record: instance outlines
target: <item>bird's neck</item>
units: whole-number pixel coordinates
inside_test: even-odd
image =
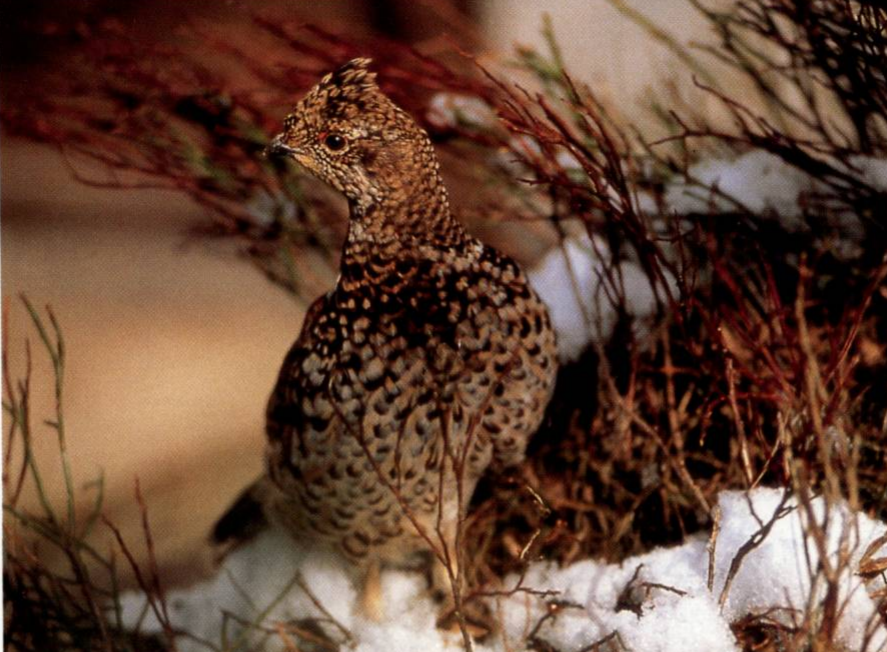
[[[341,263],[341,282],[347,283],[350,277],[368,278],[376,267],[384,270],[394,261],[406,259],[437,258],[445,252],[453,253],[463,249],[469,249],[473,240],[451,213],[446,189],[440,177],[434,169],[426,177],[383,190],[372,201],[365,204],[351,202],[351,217]]]

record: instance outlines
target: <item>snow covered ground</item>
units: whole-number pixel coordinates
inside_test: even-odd
[[[675,548],[662,548],[613,566],[585,560],[562,570],[548,563],[533,566],[524,580],[525,585],[559,590],[562,599],[578,606],[550,619],[538,630],[538,635],[559,650],[577,650],[616,632],[626,647],[636,652],[672,651],[731,652],[738,649],[728,624],[743,617],[775,610],[778,618],[802,620],[806,604],[822,604],[825,588],[822,583],[810,588],[819,557],[810,539],[805,537],[806,517],[791,500],[786,505],[792,509],[776,522],[761,544],[744,558],[725,595],[722,608],[719,603],[732,562],[739,551],[777,511],[784,492],[776,489],[759,489],[749,493],[725,492],[720,495],[721,528],[716,539],[712,588],[708,590],[709,560],[706,538],[695,538]],[[827,515],[828,562],[834,564],[843,540],[851,552],[850,569],[841,576],[841,600],[847,602],[839,623],[837,640],[851,650],[887,651],[887,632],[863,583],[852,573],[869,544],[885,533],[885,525],[851,513],[844,507]],[[505,630],[515,641],[545,614],[544,600],[515,596],[504,606]],[[814,510],[816,522],[826,524],[823,500],[816,500]],[[625,606],[625,589],[629,584],[636,587]]]
[[[514,594],[492,599],[491,606],[500,624],[499,631],[476,648],[479,652],[510,652],[524,650],[531,634],[561,652],[576,652],[597,641],[618,638],[632,652],[733,652],[739,650],[729,624],[747,615],[769,613],[788,622],[801,621],[806,607],[815,611],[825,598],[826,586],[816,571],[821,560],[809,532],[809,515],[790,498],[767,534],[742,560],[725,592],[727,577],[739,551],[768,524],[783,501],[782,489],[757,489],[750,492],[724,492],[719,496],[720,530],[714,540],[713,573],[709,590],[709,537],[697,537],[673,548],[661,548],[613,565],[586,559],[563,568],[549,562],[532,563]],[[277,623],[317,619],[331,638],[358,652],[440,651],[462,649],[460,636],[435,628],[438,606],[428,595],[425,578],[418,572],[388,570],[382,576],[386,614],[381,622],[366,621],[355,610],[356,593],[339,558],[298,548],[283,532],[269,531],[230,555],[215,577],[189,589],[172,592],[167,596],[173,625],[218,645],[224,629],[228,643],[240,640],[246,650],[264,641],[264,650],[285,650],[285,641],[280,636],[247,629],[237,623],[260,621],[272,631]],[[824,563],[834,566],[840,552],[849,555],[850,564],[840,575],[838,642],[853,651],[880,652],[887,650],[887,631],[869,594],[885,586],[883,578],[866,587],[855,571],[868,546],[887,533],[885,524],[851,512],[844,505],[828,510],[821,498],[813,501],[812,519],[826,531]],[[132,592],[124,598],[126,620],[134,624],[144,612],[145,597]],[[195,640],[182,638],[177,645],[181,652],[207,649]],[[159,631],[159,625],[149,611],[142,626],[149,631]],[[507,578],[504,589],[516,587],[519,577]],[[881,541],[881,555],[887,554],[887,544]]]

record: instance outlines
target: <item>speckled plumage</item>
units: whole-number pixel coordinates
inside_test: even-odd
[[[443,532],[455,530],[459,486],[466,506],[479,477],[488,467],[515,465],[522,460],[528,439],[538,427],[551,394],[556,371],[555,338],[545,309],[515,262],[469,236],[452,215],[431,142],[423,130],[380,91],[366,59],[357,59],[328,75],[298,103],[269,150],[290,157],[346,195],[350,206],[350,221],[337,287],[310,306],[300,335],[285,360],[267,410],[267,471],[272,483],[270,517],[283,523],[298,537],[325,541],[340,549],[359,566],[375,560],[400,561],[426,546],[416,533],[415,522],[433,532],[441,508]]]

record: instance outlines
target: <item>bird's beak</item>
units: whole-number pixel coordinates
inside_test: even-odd
[[[290,156],[296,153],[296,149],[288,145],[284,141],[284,134],[280,134],[273,138],[264,151],[265,156],[269,158],[273,158],[285,156]]]

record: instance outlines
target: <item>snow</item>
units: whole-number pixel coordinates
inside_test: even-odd
[[[781,158],[762,150],[752,150],[732,160],[712,159],[703,160],[689,167],[688,176],[696,182],[687,184],[676,180],[669,184],[665,196],[665,205],[680,214],[707,213],[711,209],[726,211],[737,211],[737,204],[721,195],[725,195],[754,213],[759,214],[776,211],[787,227],[797,231],[802,225],[799,200],[803,195],[815,191],[817,182],[796,168],[784,162]]]
[[[437,630],[438,606],[428,593],[426,580],[420,573],[397,570],[386,571],[382,577],[383,602],[386,606],[385,618],[379,623],[363,617],[357,607],[357,595],[346,561],[334,552],[307,549],[278,528],[271,528],[247,544],[229,554],[215,576],[192,587],[168,592],[166,597],[172,625],[193,636],[176,641],[179,652],[205,651],[207,647],[196,639],[218,643],[224,629],[228,641],[241,641],[247,650],[264,643],[263,650],[286,650],[283,639],[254,628],[244,628],[240,623],[263,623],[266,629],[276,623],[314,619],[328,624],[332,617],[338,625],[325,624],[324,630],[333,641],[345,644],[349,639],[343,628],[352,635],[356,652],[393,652],[400,650],[421,649],[426,652],[457,649],[462,636]],[[128,592],[122,597],[123,621],[133,627],[145,612],[145,597],[139,592]],[[163,631],[159,622],[149,610],[141,630],[148,633]]]
[[[713,590],[709,591],[707,537],[692,538],[680,546],[660,548],[613,565],[584,559],[561,569],[549,561],[532,564],[521,579],[521,590],[493,599],[492,609],[502,624],[499,631],[475,649],[479,652],[525,651],[531,634],[561,652],[574,652],[606,638],[617,638],[632,652],[738,652],[738,646],[729,624],[748,615],[776,609],[776,617],[801,619],[807,605],[822,605],[826,587],[821,577],[811,586],[820,558],[810,535],[810,517],[826,532],[823,561],[834,567],[840,551],[849,557],[848,569],[840,574],[839,604],[844,603],[837,626],[837,642],[850,650],[887,651],[887,631],[868,592],[884,588],[883,578],[866,587],[854,571],[870,543],[887,532],[886,525],[850,511],[844,503],[827,509],[823,499],[813,499],[809,514],[791,498],[784,504],[788,508],[761,543],[744,558],[728,590],[723,609],[718,604],[731,564],[741,547],[772,518],[783,498],[782,489],[757,489],[750,492],[722,492],[719,497],[720,529],[716,539]],[[332,554],[307,551],[280,532],[272,530],[231,554],[215,577],[189,589],[171,592],[168,596],[173,625],[218,644],[225,610],[251,622],[272,606],[263,623],[269,628],[278,622],[331,616],[349,632],[350,639],[335,625],[323,625],[331,638],[358,652],[440,651],[461,649],[461,639],[456,633],[435,628],[439,606],[429,597],[425,578],[416,571],[387,570],[381,575],[386,615],[379,623],[363,618],[354,607],[356,595],[343,562]],[[125,620],[134,624],[144,609],[144,597],[133,592],[125,597]],[[285,650],[282,639],[250,632],[245,641],[250,649],[266,638],[264,650]],[[298,572],[324,610],[318,608],[298,585],[285,592]],[[192,639],[181,638],[177,648],[183,652],[207,649]],[[227,620],[228,642],[240,636],[235,620]],[[147,631],[159,631],[159,625],[149,617],[144,624]],[[515,589],[520,578],[506,578],[505,587]]]
[[[850,552],[850,567],[841,574],[839,604],[849,599],[847,609],[849,613],[840,620],[837,637],[850,649],[861,649],[865,627],[876,612],[860,578],[852,573],[869,544],[885,531],[884,525],[850,512],[845,504],[826,515],[826,503],[820,499],[812,503],[812,521],[805,511],[796,509],[780,520],[763,542],[747,559],[735,577],[725,605],[724,614],[727,619],[732,620],[778,605],[803,610],[811,594],[811,581],[820,562],[820,555],[812,537],[804,537],[804,531],[811,531],[811,523],[823,528],[830,565],[843,546]],[[724,521],[731,524],[728,534],[720,539],[716,555],[717,567],[714,586],[716,596],[723,589],[730,563],[739,549],[760,527],[750,508],[765,524],[776,511],[783,494],[782,490],[758,490],[752,503],[743,494],[735,492],[722,495],[720,503]],[[882,625],[876,645],[869,649],[887,649],[887,631]],[[826,586],[821,577],[814,593],[817,602],[824,601]]]
[[[261,188],[246,204],[245,208],[248,213],[258,225],[266,227],[278,221],[288,223],[294,222],[297,215],[297,204],[287,198],[274,195]]]
[[[656,292],[645,271],[635,262],[627,260],[614,263],[608,247],[602,239],[582,235],[565,239],[563,245],[550,250],[540,262],[527,272],[530,283],[546,305],[558,338],[559,357],[564,362],[577,359],[586,347],[593,343],[603,344],[610,338],[618,317],[618,298],[613,284],[624,293],[626,313],[634,319],[636,336],[643,336],[643,323],[657,311]],[[665,298],[660,288],[660,298]]]
[[[442,92],[434,95],[429,102],[426,115],[430,123],[440,128],[454,128],[459,126],[489,129],[496,125],[497,120],[494,110],[483,100],[475,96],[446,92]]]
[[[537,635],[558,650],[581,649],[616,633],[628,649],[647,652],[663,650],[735,651],[736,645],[727,623],[719,614],[715,602],[707,594],[702,573],[706,563],[704,542],[696,541],[677,548],[657,550],[645,556],[629,559],[619,565],[582,562],[566,569],[557,569],[553,564],[542,564],[533,568],[524,581],[525,585],[553,587],[564,591],[578,607],[565,610],[538,628]],[[524,625],[534,626],[545,612],[542,600],[529,601],[519,596],[504,610],[510,612],[510,620],[506,625],[510,638],[519,639]],[[642,582],[656,582],[675,590],[652,588],[645,596],[643,588],[638,590],[637,604],[621,606],[620,598],[637,571],[636,586]]]
[[[849,162],[855,169],[855,173],[864,181],[877,191],[882,192],[887,192],[887,159],[881,159],[873,157],[863,156],[855,156],[850,158]]]
[[[577,606],[563,609],[537,629],[536,625],[547,611],[545,600],[519,592],[499,606],[506,615],[505,632],[510,641],[520,640],[535,628],[537,636],[558,650],[578,650],[616,632],[626,647],[637,652],[673,650],[727,652],[739,650],[728,624],[746,616],[774,609],[799,610],[800,618],[811,597],[810,578],[819,558],[805,532],[806,515],[792,499],[786,504],[794,509],[777,521],[763,543],[745,557],[729,588],[723,611],[717,605],[732,561],[741,547],[761,528],[774,514],[784,493],[777,489],[759,489],[750,493],[724,492],[720,495],[721,529],[717,537],[713,591],[708,590],[708,553],[705,539],[695,538],[678,547],[657,549],[614,566],[585,561],[560,570],[552,564],[537,564],[524,576],[523,587],[560,589],[560,598]],[[850,650],[887,651],[887,627],[877,621],[877,611],[861,580],[852,573],[868,545],[887,530],[886,526],[861,515],[852,515],[845,504],[832,511],[826,520],[824,500],[813,500],[814,520],[827,526],[827,559],[833,564],[843,544],[850,557],[849,569],[841,575],[841,602],[847,601],[839,621],[836,640]],[[631,582],[634,587],[630,608],[620,607],[620,597]],[[815,605],[824,600],[825,585],[821,581],[813,593]],[[863,648],[867,628],[873,631],[867,647]]]
[[[774,154],[761,150],[752,150],[732,159],[708,159],[692,164],[688,170],[687,180],[675,179],[667,184],[664,199],[666,209],[680,215],[718,211],[748,210],[755,214],[776,219],[789,232],[807,231],[811,228],[804,216],[805,209],[817,201],[817,196],[832,193],[823,182],[790,165]],[[827,233],[828,244],[835,254],[844,259],[853,259],[861,253],[860,245],[865,237],[865,230],[858,216],[851,211],[830,217],[828,226],[835,234]],[[835,164],[837,168],[879,192],[887,192],[887,160],[873,157],[855,156],[848,159],[848,165]]]
[[[326,616],[294,582],[300,578],[318,601],[337,620],[347,627],[352,624],[352,608],[357,594],[343,568],[342,560],[327,551],[310,551],[299,546],[283,531],[272,528],[246,545],[230,554],[214,577],[188,589],[172,591],[166,595],[172,622],[198,638],[217,641],[223,629],[224,612],[235,614],[244,622],[253,622],[270,608],[266,615],[266,622],[284,621],[293,618],[320,618]],[[124,621],[134,623],[144,608],[144,597],[138,593],[128,593],[123,597]],[[225,625],[230,641],[238,637],[240,628],[236,622],[228,621]],[[178,646],[180,651],[206,649],[192,641],[182,640]],[[159,624],[150,612],[146,624],[147,631],[160,631]]]

